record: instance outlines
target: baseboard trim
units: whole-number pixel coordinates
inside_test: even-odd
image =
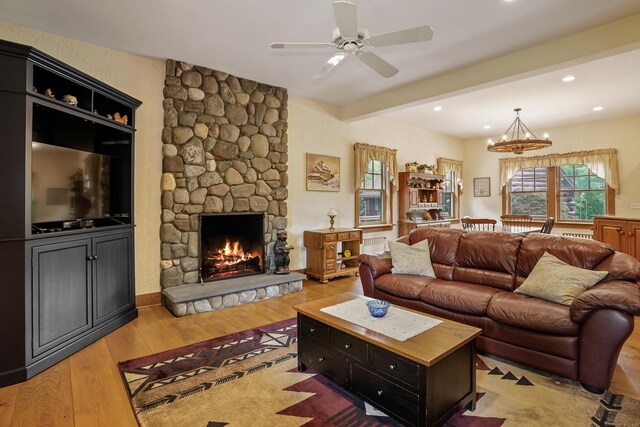
[[[142,307],[156,305],[161,305],[161,292],[154,292],[152,293],[136,295],[136,307]]]

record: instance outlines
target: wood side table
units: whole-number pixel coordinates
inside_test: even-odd
[[[330,278],[354,274],[358,274],[358,267],[357,257],[360,253],[360,247],[362,240],[362,230],[353,228],[336,228],[332,229],[313,230],[304,232],[304,245],[306,249],[306,268],[305,273],[309,276],[317,279],[322,283],[327,283]]]

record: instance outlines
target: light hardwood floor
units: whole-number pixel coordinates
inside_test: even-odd
[[[118,361],[131,359],[293,317],[296,313],[291,307],[299,303],[347,291],[362,293],[358,278],[343,278],[324,285],[305,280],[303,292],[264,301],[193,316],[175,318],[161,306],[144,307],[139,309],[140,317],[26,382],[0,389],[0,426],[111,426],[124,427],[137,425],[116,365]],[[615,372],[612,390],[640,400],[640,322],[636,321],[636,330],[623,349]]]

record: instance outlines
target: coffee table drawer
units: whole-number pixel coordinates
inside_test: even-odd
[[[365,342],[353,336],[336,329],[331,329],[331,344],[333,348],[361,362],[366,363],[367,357],[368,344]]]
[[[315,320],[305,316],[301,316],[301,326],[299,332],[301,336],[305,337],[309,337],[317,340],[328,345],[329,341],[329,326],[326,325]]]
[[[346,359],[338,356],[331,349],[323,348],[308,338],[304,338],[297,343],[301,348],[302,352],[298,352],[301,357],[301,363],[318,371],[329,377],[340,384],[345,384],[347,380],[347,374],[348,372]]]
[[[419,365],[414,362],[380,348],[373,347],[372,352],[372,365],[374,369],[380,372],[406,384],[413,388],[417,389],[419,386]]]
[[[391,415],[407,422],[411,425],[417,425],[419,420],[418,418],[419,408],[419,396],[389,381],[357,364],[352,364],[352,370],[351,383],[354,391],[369,400],[383,411],[387,412]]]

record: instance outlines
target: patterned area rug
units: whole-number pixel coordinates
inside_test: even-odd
[[[236,427],[259,426],[401,426],[397,422],[311,370],[301,373],[297,371],[297,331],[294,318],[285,321],[133,360],[118,363],[123,380],[139,423],[143,427],[171,426]],[[461,427],[528,426],[637,426],[640,419],[640,401],[607,392],[602,395],[591,394],[576,383],[553,377],[489,357],[482,356],[477,359],[477,406],[475,412],[461,411],[445,425]]]

